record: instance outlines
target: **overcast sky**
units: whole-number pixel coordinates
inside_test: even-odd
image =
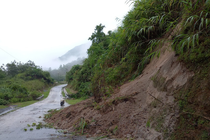
[[[125,4],[126,0],[0,0],[0,65],[9,63],[15,59],[17,61],[26,62],[30,60],[34,61],[36,65],[45,66],[49,59],[57,58],[62,55],[75,46],[86,43],[97,25],[101,23],[107,27],[103,30],[107,33],[107,31],[116,29],[119,24],[115,19],[117,17],[121,19],[125,16],[131,7],[129,4]]]

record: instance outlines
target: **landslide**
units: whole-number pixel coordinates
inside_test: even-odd
[[[175,91],[179,89],[189,81],[189,80],[194,74],[190,71],[180,62],[179,62],[175,53],[171,48],[170,37],[167,42],[166,40],[160,50],[161,54],[159,58],[155,58],[149,63],[141,74],[135,80],[128,82],[116,89],[114,94],[110,97],[105,99],[100,103],[96,103],[93,98],[88,99],[77,104],[68,107],[46,120],[49,123],[53,123],[55,127],[68,130],[70,132],[82,132],[90,137],[105,135],[109,137],[143,139],[165,139],[171,136],[171,135],[174,130],[179,113],[179,106],[173,95]]]
[[[93,93],[94,97],[63,109],[56,113],[53,113],[46,121],[53,124],[57,128],[65,129],[71,132],[82,134],[86,134],[88,137],[101,136],[130,139],[147,139],[151,140],[162,139],[190,139],[188,140],[210,139],[210,111],[209,107],[210,103],[210,43],[209,39],[210,33],[210,10],[209,1],[162,1],[135,1],[133,10],[126,16],[122,26],[116,32],[106,36],[102,31],[104,27],[100,23],[91,37],[93,43],[88,52],[89,57],[85,61],[83,66],[78,66],[74,67],[74,71],[70,71],[68,80],[75,85],[82,94],[87,89],[87,96]],[[111,94],[106,92],[113,84],[115,88]],[[137,77],[131,81],[132,74]]]

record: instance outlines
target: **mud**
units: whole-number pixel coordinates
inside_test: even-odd
[[[60,107],[60,98],[62,97],[61,92],[62,87],[67,86],[65,85],[60,85],[51,89],[49,96],[45,99],[28,106],[18,109],[14,111],[1,116],[0,117],[0,139],[3,140],[37,140],[42,139],[46,140],[51,139],[62,139],[60,140],[67,139],[82,139],[85,137],[74,137],[70,135],[62,135],[64,134],[58,132],[58,130],[54,129],[47,129],[43,128],[39,130],[35,129],[37,128],[32,126],[28,127],[27,124],[32,125],[32,123],[34,123],[38,124],[39,122],[43,122],[44,114],[47,114],[49,109],[60,109],[69,106],[66,102],[64,106],[65,107]],[[32,132],[29,128],[33,128]],[[25,133],[24,129],[28,129]]]

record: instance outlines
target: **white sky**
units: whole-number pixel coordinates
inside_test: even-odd
[[[132,7],[124,2],[127,0],[0,0],[0,65],[9,63],[15,59],[17,61],[26,62],[30,60],[34,61],[36,65],[45,66],[48,60],[59,57],[75,46],[86,43],[97,25],[101,23],[106,26],[105,33],[109,30],[117,29],[118,23],[115,19],[117,17],[122,19]]]

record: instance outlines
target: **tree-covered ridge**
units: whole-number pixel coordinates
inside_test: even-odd
[[[0,104],[7,104],[10,102],[19,102],[32,100],[37,98],[41,93],[37,91],[43,90],[43,88],[54,83],[54,79],[51,78],[49,72],[43,70],[33,62],[31,61],[26,62],[28,63],[23,63],[14,61],[1,66],[0,71]]]

